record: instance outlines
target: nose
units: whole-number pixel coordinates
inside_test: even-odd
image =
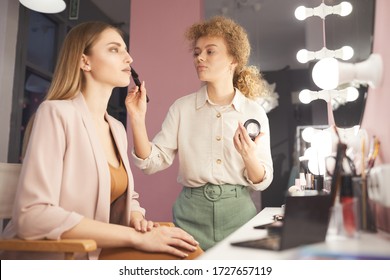
[[[126,56],[125,59],[126,63],[131,64],[133,62],[133,58],[130,56],[129,52],[126,52]]]
[[[203,54],[199,54],[196,58],[197,61],[199,62],[204,61],[204,59],[202,55]]]

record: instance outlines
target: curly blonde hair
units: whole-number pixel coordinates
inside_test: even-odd
[[[237,63],[233,77],[233,85],[237,88],[248,98],[254,99],[258,97],[267,95],[267,92],[263,77],[257,67],[247,65],[251,49],[247,33],[244,28],[231,19],[221,16],[215,16],[210,19],[199,23],[195,23],[186,30],[185,37],[190,41],[192,49],[194,48],[198,39],[202,37],[220,37],[224,39],[229,53],[234,58]]]

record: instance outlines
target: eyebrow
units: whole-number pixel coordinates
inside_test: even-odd
[[[107,43],[107,46],[110,45],[115,45],[119,47],[123,46],[122,45],[121,43],[117,42],[111,42]],[[125,50],[127,50],[127,46],[125,44],[124,48],[125,46]]]
[[[218,47],[218,45],[214,44],[209,44],[205,46],[205,48],[212,47],[213,46]],[[193,49],[200,49],[200,47],[196,47]]]

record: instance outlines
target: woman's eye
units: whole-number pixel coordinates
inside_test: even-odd
[[[209,50],[208,49],[207,54],[212,54],[216,51],[212,50]]]
[[[118,48],[111,48],[110,51],[116,53],[120,52],[119,51]]]
[[[199,56],[201,54],[198,52],[194,52],[193,55],[195,57]]]

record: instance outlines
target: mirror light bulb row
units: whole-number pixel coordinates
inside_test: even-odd
[[[330,50],[325,47],[318,51],[309,51],[305,49],[301,49],[301,50],[297,52],[296,59],[297,57],[298,62],[302,63],[306,63],[313,60],[319,60],[327,57],[331,57],[338,58],[344,60],[348,60],[352,58],[354,54],[354,51],[352,47],[348,46],[343,46],[342,48],[335,50]]]
[[[352,5],[348,2],[344,1],[337,5],[333,6],[329,6],[322,3],[318,6],[314,8],[307,8],[304,6],[299,6],[295,11],[295,16],[297,19],[302,21],[309,17],[316,16],[317,16],[323,19],[327,16],[332,14],[336,14],[341,16],[345,16],[349,15],[352,11]]]
[[[307,104],[308,104],[314,100],[321,99],[327,102],[329,102],[333,100],[333,99],[337,99],[338,103],[341,104],[345,104],[345,103],[354,101],[358,98],[359,94],[358,90],[354,87],[347,87],[347,88],[340,90],[329,90],[313,91],[306,89],[302,90],[299,94],[299,99],[302,103]]]

